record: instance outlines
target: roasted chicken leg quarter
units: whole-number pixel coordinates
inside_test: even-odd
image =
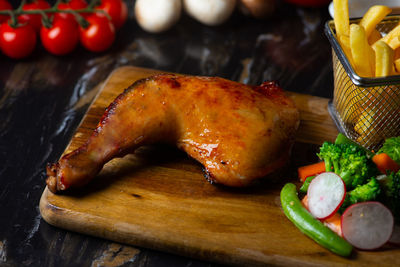
[[[173,144],[204,165],[208,178],[214,182],[234,187],[246,186],[255,179],[265,176],[284,165],[289,155],[299,123],[299,113],[292,101],[286,97],[283,90],[274,82],[267,82],[259,86],[250,86],[216,77],[203,77],[162,74],[138,81],[128,88],[109,105],[92,135],[82,147],[65,155],[56,163],[47,165],[47,186],[53,193],[71,187],[84,185],[94,178],[107,162],[116,157],[121,157],[142,145],[161,142]]]

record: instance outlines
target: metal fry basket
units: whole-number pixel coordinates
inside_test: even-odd
[[[333,100],[329,104],[329,112],[340,132],[344,133],[348,137],[366,148],[373,150],[379,149],[385,138],[400,135],[400,75],[395,75],[386,77],[372,78],[361,77],[355,72],[336,38],[335,31],[334,20],[326,22],[325,29],[325,33],[331,43],[333,60],[334,88]],[[389,16],[378,25],[376,29],[384,35],[400,23],[400,16]],[[349,21],[351,23],[358,23],[359,19]]]

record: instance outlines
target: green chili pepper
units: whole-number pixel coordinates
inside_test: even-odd
[[[286,216],[291,221],[306,235],[322,246],[339,255],[344,256],[349,256],[352,251],[352,246],[346,241],[327,227],[320,221],[314,218],[303,206],[298,198],[295,185],[291,183],[287,183],[282,189],[280,195],[282,207]]]

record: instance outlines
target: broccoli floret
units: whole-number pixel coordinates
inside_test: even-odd
[[[377,154],[381,153],[385,153],[392,159],[399,164],[400,164],[400,136],[396,137],[393,137],[386,139],[383,145],[379,151],[378,150]]]
[[[396,172],[398,173],[391,172],[386,175],[384,175],[380,176],[378,181],[381,185],[383,193],[383,197],[382,202],[386,204],[392,211],[395,216],[399,219],[400,217],[400,171]]]
[[[356,203],[361,202],[376,200],[380,195],[381,191],[381,187],[378,181],[373,177],[369,180],[369,182],[362,185],[357,186],[356,188],[346,193],[346,196],[341,208],[343,210],[347,207],[351,205]]]
[[[335,144],[351,144],[357,146],[361,149],[365,151],[368,157],[372,158],[374,155],[375,154],[371,151],[360,145],[354,141],[345,136],[344,134],[340,133],[337,136],[336,141],[335,139]]]
[[[342,155],[342,151],[340,147],[342,145],[335,145],[329,142],[324,142],[322,146],[320,148],[320,152],[321,153],[317,154],[320,159],[324,160],[325,164],[326,171],[329,172],[339,169],[339,161]]]
[[[350,144],[335,144],[328,142],[324,142],[320,149],[320,153],[317,154],[319,158],[325,161],[326,171],[331,171],[337,173],[344,181],[348,190],[349,190],[365,183],[379,172],[370,158],[364,150],[357,146]]]

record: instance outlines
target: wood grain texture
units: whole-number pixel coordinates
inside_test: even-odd
[[[279,192],[285,182],[296,178],[279,172],[261,181],[257,186],[241,189],[235,189],[212,185],[204,179],[201,166],[181,152],[173,148],[160,146],[139,148],[134,154],[110,161],[98,176],[85,188],[71,191],[61,195],[56,195],[45,189],[40,202],[40,210],[43,217],[50,224],[73,231],[134,245],[216,262],[238,265],[301,265],[342,266],[366,264],[392,265],[400,262],[400,251],[389,248],[376,252],[356,252],[351,259],[339,257],[327,251],[303,235],[285,216],[280,207]],[[65,153],[69,152],[83,144],[91,133],[108,104],[125,88],[136,80],[159,72],[156,71],[132,67],[124,67],[118,69],[111,74],[94,102],[88,111]],[[302,143],[320,144],[325,140],[333,140],[338,133],[327,111],[328,99],[290,93],[301,111],[301,125],[299,130],[296,157],[302,154]]]

